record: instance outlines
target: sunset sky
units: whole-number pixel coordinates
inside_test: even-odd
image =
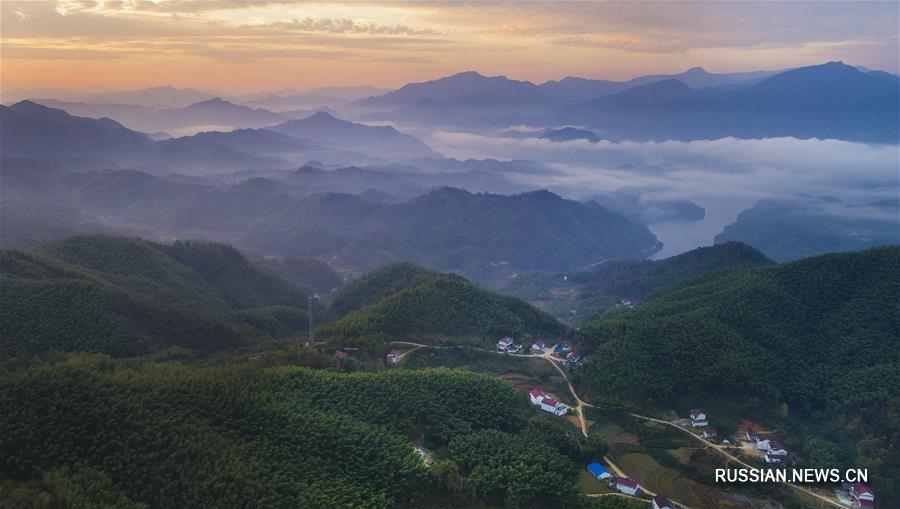
[[[620,80],[642,74],[678,72],[698,64],[715,73],[791,67],[836,60],[897,73],[899,2],[805,3],[800,2],[608,3],[316,3],[281,1],[99,0],[28,2],[0,1],[0,89],[128,89],[166,84],[232,93],[332,85],[368,84],[390,88],[466,70],[540,82],[569,75]]]

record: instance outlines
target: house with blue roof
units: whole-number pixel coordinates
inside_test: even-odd
[[[613,477],[602,465],[597,462],[593,462],[587,465],[587,469],[593,476],[599,480],[606,479]]]

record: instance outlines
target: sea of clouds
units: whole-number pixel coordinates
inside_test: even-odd
[[[862,204],[900,197],[900,148],[896,145],[871,144],[834,140],[784,138],[752,139],[725,138],[714,140],[646,142],[577,140],[558,142],[528,136],[527,129],[511,129],[481,134],[443,130],[416,133],[433,148],[449,157],[465,159],[535,160],[554,170],[542,175],[518,176],[534,188],[547,188],[568,197],[579,198],[624,187],[638,187],[656,199],[676,198],[693,200],[707,210],[706,219],[695,223],[654,224],[650,227],[667,246],[658,256],[669,256],[697,246],[711,244],[713,237],[742,212],[763,198],[782,198],[802,195],[835,197],[849,204]]]

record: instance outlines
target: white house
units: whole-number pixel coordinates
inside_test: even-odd
[[[541,389],[535,388],[529,392],[530,399],[533,405],[539,405],[545,396]]]
[[[553,415],[561,416],[566,414],[569,408],[567,405],[560,403],[553,399],[545,396],[541,401],[539,406],[542,410],[555,414]]]
[[[691,410],[689,416],[691,420],[692,427],[706,427],[708,424],[707,415],[703,409],[695,408]]]
[[[517,353],[521,350],[522,346],[521,344],[513,343],[507,347],[506,351],[510,353]]]
[[[755,443],[759,441],[759,436],[751,431],[752,430],[747,430],[745,433],[745,440],[749,442]]]
[[[514,344],[513,339],[509,337],[503,337],[498,341],[497,346],[497,351],[506,351],[510,346]]]
[[[772,440],[769,436],[758,435],[756,441],[756,449],[763,451],[767,451],[770,449]]]
[[[766,453],[765,455],[765,459],[766,463],[781,463],[783,458],[783,456],[777,455],[770,453]]]
[[[537,339],[532,343],[531,348],[533,350],[539,351],[543,351],[545,348],[545,344],[543,340],[539,339]]]
[[[633,496],[636,496],[639,489],[639,486],[637,482],[627,478],[621,477],[616,480],[615,489],[622,493]]]
[[[874,494],[864,483],[855,483],[851,485],[849,492],[854,501],[855,505],[862,507],[874,507]]]
[[[657,495],[652,498],[652,505],[653,509],[675,509],[671,501],[665,497],[661,495]]]
[[[709,428],[702,429],[700,433],[702,437],[707,438],[713,438],[717,436],[717,429],[712,427],[707,427]]]

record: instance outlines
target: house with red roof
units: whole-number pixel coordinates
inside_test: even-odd
[[[851,485],[849,492],[854,501],[854,504],[860,507],[874,507],[874,493],[864,483],[855,483]]]
[[[540,339],[536,339],[532,344],[530,349],[538,351],[542,351],[544,350],[546,346],[544,341]]]
[[[657,495],[652,498],[652,505],[653,509],[675,509],[675,508],[671,501],[665,497],[661,495]]]
[[[615,489],[622,493],[633,496],[636,496],[639,490],[639,484],[635,481],[631,479],[621,477],[617,479],[615,485]]]
[[[514,340],[509,337],[502,337],[497,344],[497,351],[506,351],[514,344]]]
[[[540,405],[541,401],[545,398],[545,396],[541,389],[537,388],[533,388],[529,393],[530,399],[533,405]]]
[[[347,359],[349,355],[347,352],[342,351],[338,351],[335,353],[335,357],[340,360],[342,360]]]
[[[707,438],[713,438],[717,436],[717,429],[712,427],[708,427],[708,428],[703,429],[700,433],[702,437]]]
[[[544,396],[539,405],[542,410],[546,411],[558,416],[561,416],[566,414],[569,408],[568,406],[546,396]]]

